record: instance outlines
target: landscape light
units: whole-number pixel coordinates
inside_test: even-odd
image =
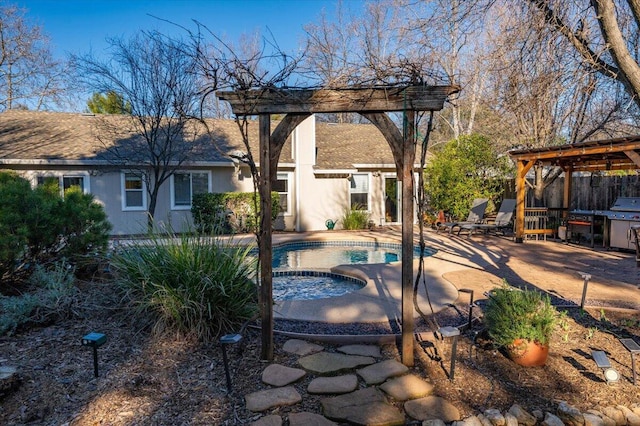
[[[94,374],[95,378],[99,376],[98,369],[98,363],[97,348],[103,345],[106,341],[106,335],[101,333],[91,332],[83,337],[81,341],[82,345],[92,347],[93,351]]]
[[[232,386],[230,374],[226,349],[226,346],[230,344],[235,344],[239,342],[243,337],[239,334],[227,334],[220,337],[220,341],[222,348],[223,359],[225,371],[227,388],[227,392],[230,393],[232,389]]]

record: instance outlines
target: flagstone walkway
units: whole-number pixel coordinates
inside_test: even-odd
[[[301,369],[272,364],[264,369],[261,380],[272,388],[251,393],[245,396],[246,408],[251,411],[262,412],[277,407],[294,406],[305,398],[291,385],[307,375],[314,377],[307,386],[306,393],[328,396],[320,400],[323,414],[292,411],[286,416],[290,426],[335,425],[341,422],[364,425],[404,425],[407,418],[419,420],[439,420],[450,422],[460,419],[460,413],[451,403],[437,396],[432,396],[433,385],[409,372],[408,367],[393,359],[382,359],[380,347],[371,345],[348,345],[337,348],[337,352],[327,352],[323,346],[292,338],[284,344],[283,350],[298,355]],[[279,415],[270,414],[260,418],[252,424],[258,426],[282,425],[284,419]]]

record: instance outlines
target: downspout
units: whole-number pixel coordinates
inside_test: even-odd
[[[300,220],[301,216],[300,208],[301,204],[300,199],[300,168],[299,135],[299,125],[294,130],[292,134],[292,143],[293,145],[292,150],[293,158],[295,166],[294,173],[294,190],[292,195],[295,197],[295,231],[300,233]]]

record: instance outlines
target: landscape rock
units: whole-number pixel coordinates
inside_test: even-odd
[[[356,374],[350,374],[348,375],[330,377],[318,377],[312,380],[307,387],[307,391],[312,394],[342,394],[355,391],[358,385],[358,380]]]
[[[429,383],[414,375],[411,374],[399,377],[387,381],[380,386],[382,390],[393,398],[398,401],[405,401],[409,399],[414,399],[426,396],[431,394],[434,388],[433,384]]]
[[[505,426],[506,422],[505,418],[502,414],[498,409],[486,409],[483,414],[494,426]]]
[[[258,391],[245,396],[245,403],[247,409],[254,412],[258,412],[266,410],[270,408],[291,405],[301,402],[302,398],[298,392],[293,387],[288,386]]]
[[[251,423],[251,426],[282,426],[283,422],[282,418],[278,415],[269,415],[267,416],[261,417],[261,418]]]
[[[537,409],[533,409],[531,413],[537,420],[539,422],[543,421],[545,417],[545,413],[541,410]]]
[[[583,415],[580,410],[579,410],[563,401],[559,403],[557,411],[557,415],[562,421],[565,425],[572,426],[584,426],[584,419]]]
[[[481,413],[477,415],[478,419],[479,419],[483,426],[493,426],[493,425],[489,419]]]
[[[298,361],[301,366],[307,370],[311,371],[318,374],[329,374],[366,365],[370,365],[375,363],[375,359],[371,357],[356,356],[337,353],[331,353],[323,351],[300,358]]]
[[[364,379],[368,385],[383,383],[387,378],[398,376],[404,374],[409,371],[408,367],[397,361],[392,359],[390,360],[386,360],[357,370],[357,374]]]
[[[295,382],[306,375],[305,370],[288,367],[278,364],[271,364],[265,368],[262,374],[262,381],[267,384],[279,387],[287,385]]]
[[[503,416],[505,417],[506,425],[509,426],[518,426],[518,420],[515,416],[508,412]]]
[[[462,420],[452,422],[452,426],[483,426],[483,424],[480,419],[476,416],[472,415]]]
[[[640,426],[640,416],[639,416],[630,409],[628,407],[621,405],[619,405],[615,407],[624,414],[628,426]]]
[[[623,412],[612,406],[607,406],[601,410],[604,415],[614,420],[617,426],[622,426],[626,425],[626,418]]]
[[[460,414],[458,409],[445,399],[435,396],[428,396],[418,399],[410,400],[404,403],[404,409],[408,415],[415,419],[420,420],[440,419],[446,423],[448,423],[460,420]]]
[[[370,387],[347,394],[321,400],[321,404],[323,408],[323,413],[327,418],[338,421],[344,421],[354,423],[360,425],[376,425],[383,426],[404,425],[405,416],[393,406],[388,403],[383,393],[374,387]]]
[[[514,404],[509,408],[508,412],[512,415],[517,419],[518,423],[527,426],[534,426],[537,422],[536,418],[525,410],[518,404]]]
[[[282,349],[286,352],[295,354],[299,356],[304,356],[309,355],[323,351],[324,348],[322,346],[308,342],[303,340],[295,339],[290,339],[285,342]]]
[[[381,356],[380,346],[375,345],[346,345],[338,348],[337,347],[337,351],[350,355],[371,356],[369,357],[380,358]]]
[[[306,412],[301,412],[299,413],[293,413],[289,414],[288,418],[289,422],[289,426],[336,426],[337,424],[323,416],[318,414]]]
[[[585,426],[606,426],[604,421],[602,417],[592,413],[587,412],[582,414],[585,421]],[[608,426],[612,426],[614,425],[610,425]]]
[[[446,426],[445,422],[440,419],[427,419],[429,420],[425,420],[422,422],[422,426]]]
[[[544,419],[541,423],[542,426],[564,426],[564,424],[562,420],[557,416],[551,413],[547,412],[545,415]]]

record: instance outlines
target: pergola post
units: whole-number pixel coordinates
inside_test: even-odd
[[[516,243],[523,243],[525,230],[524,227],[526,200],[526,176],[528,172],[535,163],[532,161],[517,161],[516,182],[516,207],[515,240]]]
[[[564,168],[565,176],[563,190],[563,219],[566,219],[568,216],[568,211],[570,207],[571,202],[572,182],[572,175],[573,171],[571,167]]]
[[[273,360],[273,307],[272,284],[272,209],[271,190],[272,186],[271,175],[271,144],[270,115],[262,113],[259,117],[259,122],[260,178],[258,182],[261,207],[261,221],[259,245],[260,273],[260,301],[262,343],[261,354],[263,360]]]
[[[413,242],[414,194],[414,185],[413,168],[415,157],[414,130],[415,115],[414,111],[407,111],[404,126],[404,135],[402,147],[402,272],[402,314],[401,361],[406,366],[414,366],[414,336],[413,277],[413,252],[414,246]]]

